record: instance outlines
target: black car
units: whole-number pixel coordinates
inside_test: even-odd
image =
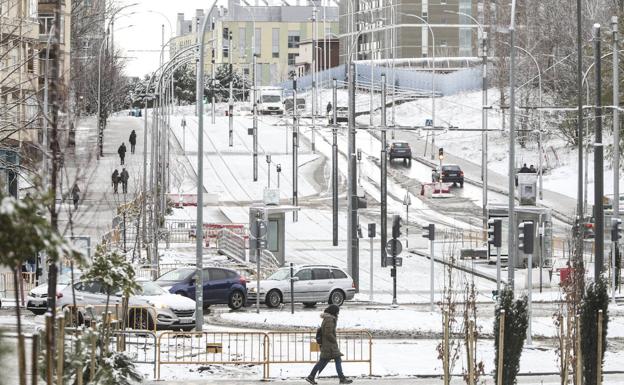
[[[341,106],[337,106],[339,107],[336,107],[336,121],[337,123],[344,122],[348,122],[348,115],[349,111],[348,107]],[[328,114],[328,122],[329,124],[333,124],[333,111],[329,111]]]
[[[400,159],[407,160],[411,162],[412,154],[411,149],[408,142],[395,142],[391,144],[388,152],[388,156],[390,161],[396,159]]]
[[[444,183],[453,183],[454,185],[459,184],[461,188],[463,188],[464,182],[464,173],[458,165],[443,165],[441,171],[441,181]]]

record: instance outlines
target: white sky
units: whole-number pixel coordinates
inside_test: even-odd
[[[187,19],[194,15],[195,9],[208,8],[212,4],[212,0],[127,0],[115,2],[118,7],[129,4],[137,3],[139,4],[125,9],[115,18],[115,46],[124,50],[127,57],[126,74],[130,76],[142,76],[157,69],[159,64],[159,53],[161,46],[161,26],[165,24],[165,41],[175,34],[177,13],[184,13]],[[157,52],[132,52],[137,50],[146,51],[159,51]],[[173,31],[170,31],[169,24],[165,17],[170,21]],[[169,52],[167,47],[164,52]],[[126,27],[133,24],[131,28]],[[164,16],[156,12],[164,14]]]

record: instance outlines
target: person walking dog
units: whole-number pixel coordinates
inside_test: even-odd
[[[315,380],[316,375],[322,371],[332,358],[335,362],[336,371],[338,375],[340,384],[349,384],[354,381],[345,377],[342,370],[341,360],[342,354],[339,349],[336,334],[336,328],[338,316],[340,309],[337,305],[332,304],[327,307],[321,315],[322,323],[319,331],[320,337],[321,352],[319,361],[315,365],[306,380],[310,384],[316,385],[318,383]]]

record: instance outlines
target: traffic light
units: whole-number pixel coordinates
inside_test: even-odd
[[[432,241],[435,239],[435,225],[433,224],[429,224],[425,226],[423,226],[424,233],[423,231],[422,237],[426,238]]]
[[[612,242],[619,242],[620,239],[622,239],[622,231],[621,226],[620,228],[622,222],[621,219],[617,218],[612,218],[612,222],[611,237]]]
[[[439,150],[439,158],[441,161],[444,157],[444,151],[442,147],[440,147]]]
[[[371,238],[375,238],[376,232],[376,224],[374,223],[369,223],[368,226],[368,237]]]
[[[401,219],[400,215],[396,214],[393,216],[392,233],[392,238],[394,239],[398,239],[401,235]]]
[[[519,225],[518,242],[518,248],[522,250],[524,254],[532,254],[534,250],[534,226],[533,222],[525,221],[527,222],[523,222]]]
[[[499,249],[502,245],[502,219],[488,219],[488,243]]]

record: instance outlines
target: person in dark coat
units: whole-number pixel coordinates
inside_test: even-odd
[[[132,130],[132,131],[129,138],[129,142],[131,146],[131,154],[133,154],[135,153],[135,149],[137,136],[135,130]]]
[[[77,184],[74,184],[74,185],[71,191],[72,195],[73,202],[75,210],[77,210],[80,197],[79,192],[80,194],[80,190]]]
[[[529,170],[530,173],[537,173],[537,171],[535,167],[533,166],[535,165],[530,165]]]
[[[309,383],[314,385],[318,383],[315,380],[315,376],[323,370],[330,360],[334,360],[337,373],[341,384],[348,384],[354,381],[345,377],[342,370],[341,359],[342,354],[339,349],[336,334],[336,328],[338,315],[340,308],[336,305],[332,304],[327,307],[321,315],[322,320],[321,329],[321,349],[320,358],[313,368],[306,380]]]
[[[331,102],[328,102],[326,109],[327,115],[329,115],[332,110],[333,107],[332,106]]]
[[[111,177],[111,179],[112,185],[114,189],[114,193],[117,194],[118,192],[118,185],[120,181],[120,175],[117,169],[115,169]]]
[[[125,195],[127,193],[127,189],[129,177],[129,174],[125,168],[123,168],[121,173],[120,176],[120,180],[122,184],[122,190]]]
[[[124,143],[122,143],[120,147],[118,149],[118,153],[121,161],[121,165],[124,165],[124,161],[126,150],[127,152],[126,147]]]
[[[529,173],[530,171],[526,164],[526,163],[520,168],[519,173]]]

